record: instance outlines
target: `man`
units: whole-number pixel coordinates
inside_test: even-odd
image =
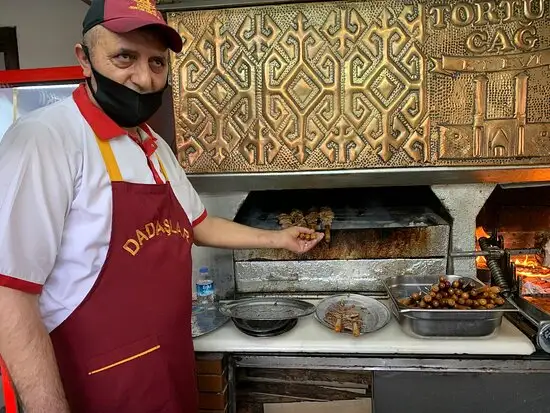
[[[276,231],[259,230],[207,215],[199,198],[167,144],[144,123],[160,106],[162,92],[167,85],[169,51],[180,52],[183,43],[177,32],[169,27],[151,3],[132,0],[94,0],[84,20],[84,41],[74,49],[87,81],[70,98],[39,110],[14,123],[0,144],[0,352],[27,413],[153,413],[197,412],[194,358],[190,327],[191,305],[191,244],[228,248],[282,248],[299,253],[310,250],[321,238],[306,243],[298,238],[299,232],[313,232],[302,227]]]

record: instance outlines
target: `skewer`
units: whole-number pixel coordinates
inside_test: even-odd
[[[334,212],[328,207],[322,207],[320,210],[319,216],[322,223],[324,227],[325,237],[325,242],[329,243],[330,241],[330,234],[332,222],[334,218]]]
[[[317,230],[317,223],[319,219],[319,214],[316,210],[315,208],[311,208],[305,218],[307,225],[307,227],[313,230]],[[313,239],[317,238],[315,233],[311,234],[306,234],[308,235],[307,239]]]
[[[296,226],[303,227],[307,227],[307,223],[304,216],[302,212],[300,210],[299,214],[295,214],[294,225]],[[304,233],[300,233],[299,236],[300,239],[308,240],[310,239],[309,234]]]
[[[298,221],[302,218],[303,218],[303,212],[297,209],[293,209],[290,214],[291,219],[296,223]]]
[[[325,321],[332,326],[335,332],[341,332],[345,329],[351,331],[354,336],[360,336],[363,321],[359,312],[353,305],[350,306],[343,303],[338,303],[330,306],[324,316]]]
[[[315,230],[317,229],[317,225],[319,218],[319,214],[316,210],[315,208],[311,208],[305,218],[308,226],[311,229]]]

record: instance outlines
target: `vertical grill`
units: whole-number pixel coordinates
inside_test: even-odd
[[[428,191],[424,192],[425,198],[414,198],[411,193],[423,190],[401,189],[395,192],[388,188],[378,189],[343,189],[263,192],[251,193],[241,207],[235,220],[246,225],[271,230],[279,229],[278,215],[296,210],[304,211],[304,215],[312,208],[329,207],[334,214],[330,230],[330,241],[323,240],[307,254],[299,255],[283,250],[268,249],[234,250],[234,266],[237,293],[242,295],[263,294],[321,295],[339,292],[358,292],[381,295],[384,291],[382,277],[400,274],[420,275],[425,274],[444,274],[446,270],[450,228],[448,221],[436,211],[440,208],[436,198]],[[324,227],[319,223],[317,230],[322,231]]]

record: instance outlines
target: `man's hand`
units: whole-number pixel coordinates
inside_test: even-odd
[[[278,239],[274,242],[277,248],[286,249],[292,252],[301,254],[309,251],[315,247],[324,237],[324,233],[316,233],[316,238],[313,240],[303,240],[299,238],[300,233],[312,234],[316,232],[311,229],[300,227],[291,227],[286,229],[275,232],[274,235]]]
[[[24,411],[28,413],[68,413],[69,409],[64,395],[50,338],[40,317],[38,306],[38,296],[0,286],[0,353],[6,364],[15,386],[23,404]]]
[[[194,228],[195,245],[232,249],[265,248],[285,249],[297,253],[304,253],[310,250],[317,245],[325,234],[317,233],[316,239],[307,241],[299,238],[300,233],[312,234],[316,231],[307,228],[297,227],[293,227],[282,230],[266,230],[249,227],[221,218],[209,216]]]

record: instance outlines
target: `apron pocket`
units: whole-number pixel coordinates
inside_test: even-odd
[[[87,387],[87,396],[93,407],[90,411],[97,411],[103,413],[157,413],[174,411],[171,407],[174,402],[172,395],[172,385],[167,365],[161,353],[162,349],[155,337],[148,337],[93,358],[88,362]]]

